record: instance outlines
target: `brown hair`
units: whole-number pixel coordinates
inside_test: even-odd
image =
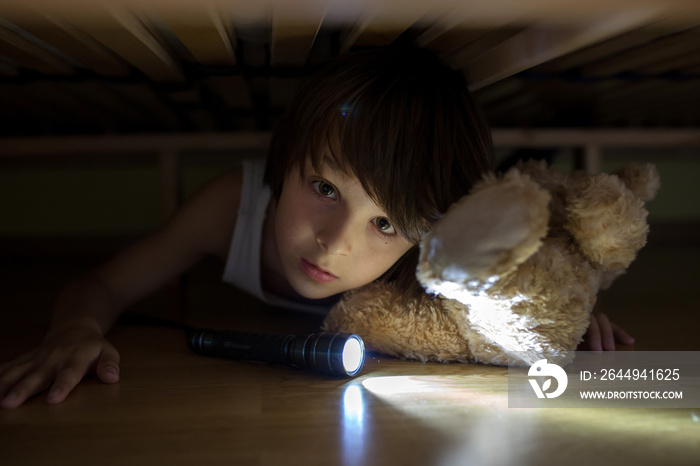
[[[417,244],[421,237],[449,206],[467,193],[484,172],[492,169],[492,147],[490,130],[470,94],[462,74],[450,68],[430,52],[414,47],[388,47],[353,53],[342,56],[306,82],[273,132],[264,179],[271,188],[275,199],[279,199],[285,174],[297,168],[302,176],[305,159],[309,156],[314,169],[319,169],[325,157],[330,157],[343,172],[358,179],[369,196],[386,212],[397,231],[416,245],[383,276],[411,288],[416,287]]]

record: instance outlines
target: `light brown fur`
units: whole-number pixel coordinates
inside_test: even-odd
[[[413,300],[406,306],[398,306],[398,292],[392,284],[374,284],[346,293],[324,321],[324,330],[356,333],[363,337],[368,348],[398,357],[430,361],[478,362],[502,365],[529,365],[541,358],[562,361],[576,348],[587,328],[598,291],[624,272],[646,241],[648,230],[644,201],[652,199],[659,187],[658,174],[652,165],[629,165],[615,174],[586,175],[581,172],[565,174],[536,161],[518,165],[500,178],[490,173],[466,196],[456,203],[422,240],[417,277],[428,293]]]

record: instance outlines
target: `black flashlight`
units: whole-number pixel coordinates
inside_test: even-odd
[[[205,355],[236,359],[243,359],[281,363],[302,369],[333,376],[347,377],[356,375],[362,369],[364,361],[364,343],[358,335],[343,333],[328,333],[324,332],[300,336],[257,334],[228,331],[216,331],[209,329],[194,329],[188,333],[188,346],[195,352]]]

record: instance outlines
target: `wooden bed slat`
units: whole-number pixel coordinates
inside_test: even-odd
[[[18,23],[19,27],[48,44],[53,48],[75,60],[79,66],[90,70],[100,75],[109,76],[127,76],[129,71],[122,61],[107,49],[87,35],[65,23],[50,13],[37,13],[32,20]]]
[[[555,72],[575,68],[598,61],[641,45],[690,28],[695,24],[686,22],[674,17],[653,21],[649,24],[612,38],[599,42],[581,50],[543,64],[537,67],[537,71],[546,72]]]
[[[303,25],[288,23],[283,20],[276,19],[273,15],[271,49],[271,66],[293,66],[300,67],[306,64],[311,49],[313,45],[321,25],[321,20],[315,25]]]
[[[0,19],[0,56],[6,57],[15,62],[21,67],[23,67],[47,74],[58,74],[67,75],[74,73],[74,66],[61,59],[39,44],[32,41],[27,38],[22,36],[23,31],[12,24]]]
[[[203,5],[201,9],[193,10],[183,14],[176,8],[166,8],[162,7],[152,13],[162,20],[189,51],[198,63],[209,66],[232,66],[236,64],[235,45],[231,40],[226,24],[228,20],[225,12],[220,11],[211,5]]]
[[[540,25],[531,27],[471,61],[463,64],[469,80],[475,90],[522,71],[617,35],[650,22],[654,19],[654,14],[647,10],[641,10],[636,14],[631,11],[627,11],[588,22],[564,27],[557,27]]]
[[[643,44],[622,54],[614,54],[604,59],[582,67],[581,71],[583,75],[590,76],[611,75],[623,72],[632,72],[655,64],[662,60],[666,60],[687,54],[689,50],[697,51],[700,40],[700,26],[687,31],[671,35]]]
[[[157,82],[177,81],[183,81],[184,77],[180,68],[169,52],[134,14],[126,10],[114,8],[110,11],[105,11],[103,16],[98,20],[81,25],[87,33],[101,43],[112,50],[150,78]]]

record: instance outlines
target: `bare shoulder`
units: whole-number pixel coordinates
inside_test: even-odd
[[[188,200],[164,228],[189,237],[189,242],[197,247],[202,254],[225,258],[235,226],[238,209],[240,203],[243,177],[242,169],[238,168],[219,176],[207,184]]]

